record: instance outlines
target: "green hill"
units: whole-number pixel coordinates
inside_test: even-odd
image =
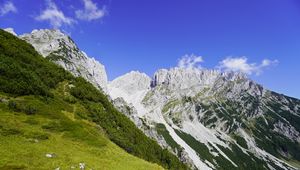
[[[73,166],[78,169],[80,163],[84,163],[87,169],[162,169],[161,167],[168,169],[188,169],[174,155],[163,149],[154,141],[146,136],[124,115],[116,110],[104,94],[82,78],[76,78],[62,68],[40,56],[31,45],[0,29],[0,155],[0,169],[54,169],[59,167],[63,169],[69,169]]]

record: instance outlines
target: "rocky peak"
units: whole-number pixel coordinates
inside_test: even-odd
[[[171,68],[170,70],[162,69],[157,71],[154,75],[152,86],[163,85],[165,85],[173,87],[180,89],[184,89],[189,88],[194,86],[205,85],[211,85],[220,74],[220,72],[216,70],[208,70],[192,68],[191,69],[187,69],[175,67],[176,68]]]
[[[151,84],[152,86],[153,87],[161,85],[167,86],[170,88],[179,90],[182,89],[186,89],[194,87],[202,88],[207,87],[212,87],[218,84],[222,85],[227,82],[239,82],[239,83],[248,81],[249,80],[245,74],[234,72],[222,72],[218,70],[213,70],[193,68],[187,68],[189,69],[175,67],[168,70],[167,69],[163,69],[159,70],[155,73]]]
[[[233,81],[244,80],[248,80],[248,78],[246,74],[241,72],[227,71],[225,72],[224,72],[221,74],[223,78],[224,77],[226,80]]]
[[[89,57],[85,52],[79,50],[79,49],[72,39],[67,35],[56,29],[41,29],[39,30],[34,30],[30,33],[21,35],[19,37],[24,40],[31,44],[42,56],[47,58],[52,61],[61,66],[72,73],[72,74],[76,76],[80,76],[84,78],[100,89],[107,93],[107,77],[104,65],[100,63],[93,58]]]
[[[132,94],[138,91],[150,89],[151,78],[147,75],[145,73],[141,73],[137,71],[132,71],[130,72],[117,78],[110,83],[109,86],[113,88],[117,88],[129,94]]]
[[[31,32],[31,33],[20,35],[20,38],[25,40],[34,46],[35,48],[42,56],[47,57],[51,52],[56,51],[62,48],[62,43],[71,48],[76,48],[76,46],[72,40],[66,35],[59,30],[55,29],[42,29],[38,30],[36,29]]]
[[[5,28],[4,31],[8,32],[14,35],[14,36],[18,36],[14,31],[14,29],[12,28]]]

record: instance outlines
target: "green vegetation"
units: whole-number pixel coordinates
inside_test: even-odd
[[[167,130],[164,124],[157,124],[156,127],[156,129],[159,135],[162,135],[165,140],[170,147],[175,151],[176,149],[178,152],[179,155],[182,150],[181,146],[176,143]]]
[[[206,145],[205,144],[200,142],[190,135],[179,130],[175,129],[174,129],[177,135],[187,143],[190,147],[196,151],[202,160],[207,160],[212,163],[213,163],[213,156],[210,152]]]
[[[171,101],[164,105],[163,109],[162,107],[162,112],[165,113],[171,109],[172,108],[173,108],[181,103],[179,100],[175,100]]]
[[[218,118],[217,120],[217,117],[212,117],[205,122],[204,123],[205,127],[206,126],[213,124],[212,125],[216,122],[217,122]]]
[[[225,164],[223,167],[223,165],[221,166],[224,170],[226,169],[242,169],[246,170],[249,169],[262,170],[266,169],[267,166],[265,162],[262,160],[256,157],[256,156],[249,152],[245,153],[236,145],[230,144],[231,150],[227,148],[225,148],[219,145],[218,146],[229,158],[232,161],[237,165],[238,165],[238,168],[236,167],[229,167],[233,165],[232,164],[229,166]],[[221,161],[218,158],[217,157],[217,162]]]
[[[143,97],[142,103],[147,103],[149,100],[153,95],[154,94],[150,91],[148,92],[147,93],[144,98]]]
[[[1,57],[0,66],[0,91],[14,95],[29,95],[31,94],[45,96],[51,96],[50,89],[55,87],[58,83],[62,81],[71,79],[71,75],[62,68],[57,66],[53,63],[49,62],[43,58],[36,52],[32,46],[28,44],[14,36],[1,30],[0,35],[0,59]]]
[[[72,63],[64,57],[56,54],[55,53],[51,53],[51,54],[48,55],[50,56],[45,57],[49,60],[55,62],[56,61],[60,61],[60,60],[64,62],[65,63]]]
[[[182,164],[177,157],[166,150],[161,148],[155,141],[148,138],[124,115],[116,110],[104,94],[82,78],[76,78],[62,68],[41,57],[32,46],[10,34],[0,30],[0,92],[2,97],[6,98],[9,102],[0,103],[0,114],[5,117],[0,119],[8,121],[1,121],[1,152],[11,153],[5,158],[0,157],[0,166],[8,167],[12,166],[21,167],[29,167],[33,161],[36,166],[55,165],[43,158],[39,159],[38,155],[49,149],[49,152],[56,152],[58,161],[62,167],[67,163],[75,162],[85,158],[93,167],[102,166],[106,166],[106,162],[112,161],[112,166],[106,168],[134,167],[134,165],[142,165],[137,167],[154,167],[155,165],[147,163],[124,153],[109,141],[106,136],[117,145],[132,154],[147,161],[158,164],[168,169],[187,169],[186,165]],[[32,143],[26,143],[28,137],[41,140],[44,142]],[[31,158],[31,161],[25,159],[25,156]],[[79,153],[87,154],[81,157]],[[11,120],[12,124],[5,124]],[[77,157],[75,150],[79,150]],[[98,161],[97,165],[92,159]],[[100,161],[105,156],[106,160]],[[131,160],[136,163],[130,164]],[[13,141],[10,145],[8,141]],[[24,146],[19,144],[24,142]],[[115,152],[108,149],[117,150]],[[74,157],[70,155],[74,152]]]
[[[225,170],[232,170],[237,169],[241,170],[254,169],[258,170],[262,169],[266,169],[266,164],[261,160],[257,158],[251,153],[247,152],[247,154],[246,154],[236,145],[231,145],[232,150],[223,147],[219,145],[218,146],[229,158],[229,159],[235,163],[238,167],[236,167],[227,159],[221,155],[217,156],[213,156],[206,145],[200,142],[190,135],[181,131],[177,130],[175,130],[175,131],[180,138],[181,138],[198,153],[199,157],[203,160],[207,160],[213,164],[218,168],[216,169]],[[215,152],[217,151],[210,143],[210,147],[212,147]]]
[[[280,134],[275,132],[270,132],[273,128],[269,127],[270,125],[265,124],[263,119],[261,117],[256,119],[255,124],[255,128],[250,128],[252,132],[255,136],[255,141],[259,147],[265,150],[275,156],[281,158],[283,158],[288,161],[292,161],[293,159],[299,161],[300,159],[300,147],[299,143],[295,142]],[[272,121],[276,122],[278,118],[274,115],[272,115],[272,119],[269,119],[269,124],[273,124]],[[268,114],[272,114],[274,113],[268,112]]]
[[[247,143],[244,138],[238,135],[233,135],[233,138],[236,140],[237,144],[238,144],[242,147],[246,149],[248,149],[248,147]]]
[[[292,114],[288,111],[282,109],[280,104],[274,103],[270,103],[269,106],[281,116],[287,120],[289,122],[290,122],[293,127],[298,131],[300,131],[300,117],[296,115]],[[296,106],[291,106],[289,107],[293,108]],[[293,102],[296,103],[296,101]]]
[[[25,97],[20,97],[14,98],[16,104],[20,107],[27,105],[23,102],[28,102],[40,109],[33,115],[29,115],[22,111],[15,112],[11,110],[7,103],[0,103],[0,154],[5,156],[0,156],[0,169],[54,169],[59,167],[62,169],[70,169],[72,165],[78,169],[79,163],[85,163],[87,168],[98,169],[135,169],[139,166],[149,170],[162,168],[157,165],[149,163],[127,153],[109,140],[97,125],[83,120],[69,118],[68,115],[74,115],[73,108],[76,109],[76,105],[71,105],[59,99],[55,99],[60,105],[55,102],[45,103],[38,98],[33,96]],[[46,154],[52,154],[53,158],[46,157]],[[68,110],[61,110],[64,104]],[[11,101],[12,98],[6,97]]]

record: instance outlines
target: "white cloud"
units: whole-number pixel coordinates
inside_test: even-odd
[[[91,1],[93,0],[82,0],[84,4],[84,9],[82,10],[77,10],[75,13],[77,18],[83,20],[89,21],[99,19],[105,16],[106,12],[105,7],[104,7],[101,9],[98,8],[96,4]]]
[[[191,55],[184,55],[180,60],[179,58],[177,66],[180,68],[188,68],[186,69],[195,68],[201,68],[200,62],[201,64],[204,61],[202,57],[203,56],[197,56],[193,54]]]
[[[13,3],[14,2],[8,1],[2,5],[0,5],[0,16],[3,16],[11,12],[14,13],[18,12],[17,11],[17,9]]]
[[[237,58],[228,57],[220,62],[218,68],[225,71],[235,71],[244,73],[250,75],[254,73],[254,74],[259,75],[262,73],[263,69],[264,69],[270,66],[275,65],[278,63],[278,60],[272,60],[266,59],[262,60],[261,64],[252,63],[248,63],[248,58],[244,57],[235,57]]]
[[[274,61],[267,59],[265,59],[263,60],[261,65],[265,67],[266,66],[275,65],[279,63],[279,61],[277,60],[272,60]]]
[[[49,21],[51,26],[55,28],[58,28],[62,26],[63,25],[71,25],[75,23],[76,21],[73,19],[69,17],[66,17],[62,11],[58,9],[55,3],[51,0],[47,0],[47,7],[44,11],[43,10],[39,16],[35,17],[36,20],[41,21]]]

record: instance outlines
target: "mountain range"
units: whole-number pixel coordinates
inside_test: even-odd
[[[108,82],[105,66],[79,49],[73,40],[67,35],[58,30],[50,30],[46,29],[34,30],[30,33],[17,36],[12,29],[4,29],[8,32],[32,45],[37,52],[47,60],[53,62],[76,77],[81,77],[93,85],[99,92],[104,94],[108,102],[113,104],[113,107],[132,121],[136,127],[148,137],[145,141],[152,139],[164,149],[180,160],[182,166],[171,156],[166,156],[176,163],[165,164],[155,159],[151,159],[142,156],[123,143],[113,137],[108,138],[129,153],[146,160],[160,165],[168,169],[179,169],[183,168],[207,170],[214,169],[283,169],[294,170],[300,168],[300,100],[274,92],[251,80],[244,74],[236,72],[222,72],[218,70],[213,70],[193,68],[175,68],[157,70],[152,77],[138,71],[133,71]],[[104,127],[112,125],[111,117],[105,117],[106,122],[99,120],[98,124],[106,130],[108,134],[113,133],[115,129],[110,131]],[[91,91],[84,89],[79,89],[83,95]],[[74,92],[70,98],[74,97],[79,92]],[[69,82],[67,86],[73,86]]]

